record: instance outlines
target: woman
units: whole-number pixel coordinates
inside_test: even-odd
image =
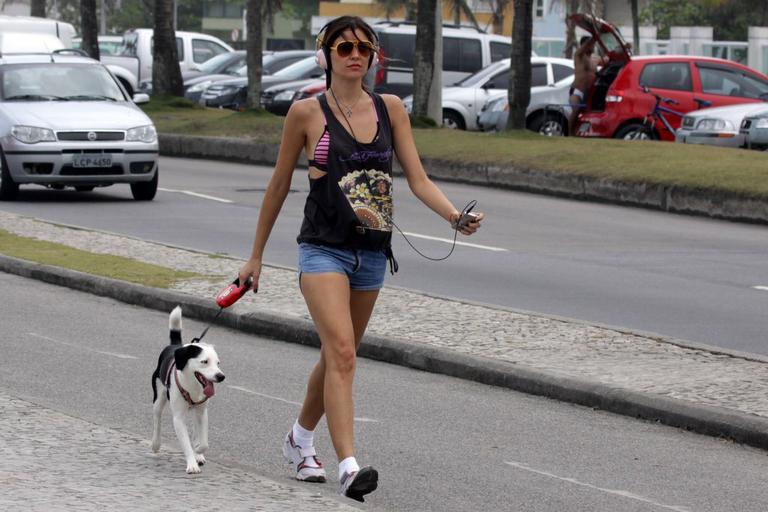
[[[326,475],[314,449],[313,432],[324,413],[339,463],[340,493],[358,501],[377,488],[378,472],[369,466],[360,469],[354,455],[353,432],[353,383],[357,350],[374,307],[389,260],[393,273],[397,267],[391,252],[392,178],[391,169],[393,150],[397,153],[412,191],[425,204],[450,223],[457,222],[461,214],[428,178],[421,164],[413,140],[409,118],[398,96],[370,94],[363,86],[364,75],[376,60],[378,51],[375,31],[359,17],[344,16],[327,23],[318,36],[318,62],[326,71],[327,94],[293,103],[286,117],[278,159],[260,211],[251,257],[238,273],[242,283],[250,277],[257,286],[264,247],[290,187],[292,173],[302,149],[308,157],[310,187],[299,237],[299,285],[321,341],[320,359],[309,376],[305,399],[297,420],[284,439],[283,453],[295,467],[297,480],[324,483]],[[476,232],[483,217],[480,213],[475,221],[459,230],[466,235]]]

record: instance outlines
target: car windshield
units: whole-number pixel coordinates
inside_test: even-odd
[[[295,79],[302,78],[308,74],[312,69],[317,68],[319,69],[314,57],[308,57],[282,69],[274,73],[273,76],[289,79]]]
[[[509,59],[505,59],[491,64],[490,65],[454,84],[455,86],[462,87],[475,87],[481,85],[486,79],[503,69],[508,68],[510,64]]]
[[[84,64],[47,63],[43,64],[30,64],[8,65],[0,69],[0,100],[5,101],[124,101],[125,99],[118,85],[106,69],[98,64]]]
[[[201,71],[206,74],[212,74],[216,72],[220,67],[226,64],[226,62],[233,58],[232,52],[224,52],[213,57],[200,64],[197,65],[197,69]]]

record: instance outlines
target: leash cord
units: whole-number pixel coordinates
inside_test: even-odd
[[[202,339],[207,333],[210,328],[213,324],[218,318],[221,314],[223,312],[224,308],[220,308],[218,312],[208,325],[207,325],[203,331],[200,336],[192,339],[191,343],[199,343]]]

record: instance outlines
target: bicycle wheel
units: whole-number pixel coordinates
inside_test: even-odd
[[[655,134],[652,128],[646,124],[642,123],[631,123],[626,125],[616,132],[613,138],[628,140],[655,140],[656,138]]]

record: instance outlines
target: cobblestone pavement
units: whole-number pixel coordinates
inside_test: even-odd
[[[368,332],[376,335],[509,363],[518,363],[553,374],[577,378],[618,388],[723,408],[768,418],[768,363],[750,359],[681,346],[668,341],[589,324],[448,300],[406,290],[384,287]],[[101,232],[71,228],[0,212],[0,226],[13,233],[61,243],[88,251],[123,256],[206,275],[207,279],[186,281],[177,285],[176,290],[200,297],[212,297],[241,266],[240,260],[192,251]],[[263,270],[259,289],[269,291],[269,301],[249,294],[234,306],[239,312],[266,311],[287,317],[310,318],[299,292],[295,271],[266,265]]]
[[[91,512],[136,510],[177,511],[201,510],[234,512],[247,511],[283,512],[287,510],[318,511],[353,511],[357,509],[330,498],[267,479],[253,473],[208,461],[201,475],[186,475],[183,471],[183,456],[180,452],[169,454],[165,447],[157,454],[152,453],[148,442],[131,435],[83,421],[0,393],[0,434],[4,442],[0,445],[0,510],[34,512]]]

